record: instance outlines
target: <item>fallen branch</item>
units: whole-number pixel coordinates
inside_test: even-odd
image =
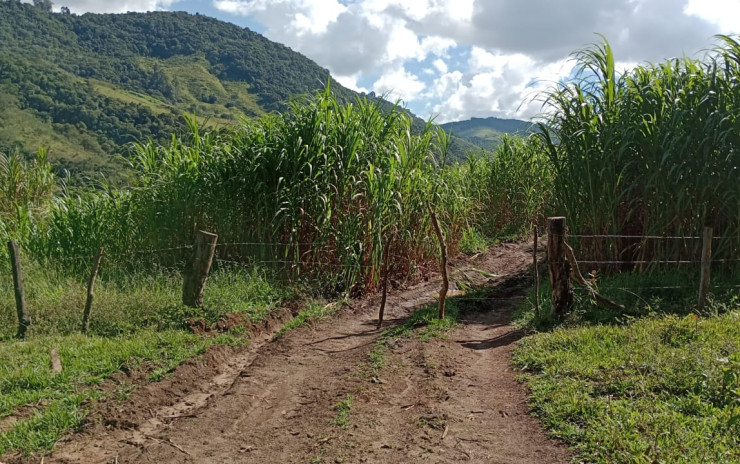
[[[145,435],[146,437],[154,441],[171,446],[174,448],[187,455],[190,456],[190,453],[184,449],[173,442],[168,437],[165,441],[165,439],[161,439],[153,436],[147,435]]]
[[[571,280],[583,286],[590,292],[593,299],[600,305],[609,309],[620,311],[625,311],[625,307],[613,301],[612,301],[598,293],[593,287],[581,274],[578,263],[575,257],[573,249],[566,243],[564,243],[567,260],[571,262]]]

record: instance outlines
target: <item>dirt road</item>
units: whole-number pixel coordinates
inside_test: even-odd
[[[241,351],[225,348],[214,349],[203,360],[180,367],[170,379],[138,389],[124,402],[109,401],[96,416],[98,420],[59,445],[45,463],[440,463],[446,462],[507,463],[566,463],[572,456],[563,445],[547,438],[540,424],[529,415],[524,387],[518,383],[510,366],[510,348],[521,335],[508,324],[513,303],[505,299],[472,301],[446,339],[424,342],[415,337],[390,342],[384,347],[383,368],[367,370],[380,332],[374,329],[377,299],[368,299],[343,310],[336,319],[293,331],[274,343],[264,339]],[[508,243],[477,259],[455,263],[479,283],[507,287],[501,295],[522,295],[516,280],[530,261],[531,245]],[[390,326],[403,320],[418,306],[433,301],[439,283],[432,280],[390,295],[386,309]],[[490,280],[471,269],[481,269],[502,277]]]

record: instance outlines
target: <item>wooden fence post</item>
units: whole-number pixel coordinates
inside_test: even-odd
[[[88,284],[88,288],[86,304],[84,310],[82,326],[82,333],[88,333],[90,316],[94,295],[94,287],[104,252],[104,248],[100,246],[94,260],[92,270]]]
[[[382,293],[381,303],[378,315],[377,329],[379,330],[382,326],[384,316],[384,312],[387,299],[387,288],[389,273],[389,260],[391,249],[393,243],[394,235],[391,235],[389,240],[384,250],[383,265],[383,270]]]
[[[184,273],[183,296],[183,303],[188,306],[198,308],[202,305],[203,294],[215,251],[218,235],[200,230],[197,234],[193,259],[187,265]]]
[[[710,278],[712,247],[713,227],[704,227],[701,265],[701,276],[698,303],[698,311],[704,310],[710,286]]]
[[[548,241],[547,250],[548,270],[552,288],[552,311],[554,315],[561,317],[568,313],[572,309],[574,302],[573,289],[570,278],[571,270],[571,266],[566,257],[565,245],[566,217],[552,217],[548,219]]]
[[[31,324],[31,319],[26,305],[24,289],[24,282],[20,258],[20,252],[18,244],[11,239],[8,243],[8,247],[13,276],[18,323],[17,338],[24,339],[27,329]]]
[[[442,275],[442,285],[439,294],[438,319],[444,319],[445,315],[445,306],[446,298],[449,287],[449,281],[447,269],[447,252],[445,240],[438,222],[434,211],[428,203],[428,209],[430,213],[432,223],[440,245],[441,253],[441,258],[440,267]]]
[[[538,229],[536,223],[533,227],[533,265],[535,284],[535,319],[538,320],[540,319],[540,302],[539,295],[540,279],[539,275],[537,254],[538,244]]]

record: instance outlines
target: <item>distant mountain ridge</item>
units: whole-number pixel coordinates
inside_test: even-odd
[[[507,134],[512,135],[526,135],[532,132],[533,128],[533,123],[515,119],[504,119],[493,117],[487,118],[474,118],[465,121],[449,122],[440,125],[443,129],[462,139],[487,150],[494,150],[500,143],[503,136]]]

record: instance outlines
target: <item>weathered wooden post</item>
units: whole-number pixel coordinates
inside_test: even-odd
[[[538,320],[540,319],[540,302],[539,295],[540,279],[538,267],[538,260],[537,256],[538,246],[538,229],[536,223],[533,227],[533,267],[535,283],[535,319]]]
[[[14,285],[16,305],[17,310],[18,324],[17,338],[24,339],[27,329],[31,324],[31,319],[26,305],[24,289],[24,282],[21,265],[20,256],[20,251],[18,245],[15,241],[11,240],[8,243],[8,247],[12,271]]]
[[[552,311],[554,315],[561,317],[565,315],[572,309],[574,302],[573,288],[570,281],[571,265],[566,258],[565,242],[566,222],[566,217],[552,217],[548,219],[548,241],[547,250],[548,270],[552,288]]]
[[[710,286],[710,278],[712,247],[713,227],[705,227],[703,234],[703,242],[701,262],[701,276],[698,303],[698,311],[704,310]]]
[[[393,243],[394,235],[391,235],[389,240],[384,250],[383,265],[382,297],[378,317],[377,329],[380,329],[382,326],[384,316],[384,312],[387,299],[387,288],[389,273],[389,260],[391,249]]]
[[[26,331],[31,324],[31,317],[28,313],[28,308],[26,305],[26,294],[23,288],[23,269],[21,269],[21,253],[17,243],[13,240],[8,241],[8,253],[10,256],[10,266],[13,272],[13,286],[15,289],[15,307],[18,314],[18,332],[15,337],[22,338],[26,338]]]
[[[198,308],[202,305],[203,294],[215,251],[218,235],[200,230],[196,235],[196,240],[193,258],[187,265],[184,273],[183,296],[183,303],[188,306]]]
[[[442,276],[442,285],[439,294],[438,319],[444,319],[445,315],[445,308],[446,298],[449,287],[449,282],[447,268],[447,252],[445,240],[437,220],[436,214],[429,204],[427,205],[430,213],[432,223],[440,245],[441,255],[440,269]]]
[[[57,374],[61,373],[63,369],[59,352],[57,348],[52,348],[50,351],[50,368],[53,374]]]
[[[93,268],[89,279],[86,303],[84,310],[82,325],[82,332],[87,334],[89,327],[89,323],[92,306],[94,295],[94,288],[104,251],[103,247],[100,247],[93,262]]]

